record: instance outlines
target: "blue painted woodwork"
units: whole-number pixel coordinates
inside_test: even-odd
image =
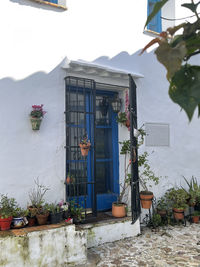
[[[110,122],[105,121],[105,123],[98,124],[98,121],[96,124],[96,162],[97,192],[97,210],[109,210],[112,206],[112,202],[117,200],[117,197],[119,193],[119,179],[118,140],[118,125],[116,119],[116,113],[113,112],[110,105],[108,112],[108,121]],[[89,184],[87,186],[87,193],[86,197],[80,196],[76,198],[83,207],[85,207],[84,202],[85,200],[86,204],[86,208],[92,208],[92,188],[91,184],[93,173],[93,167],[91,163],[93,162],[92,155],[93,144],[94,126],[91,119],[92,103],[92,98],[88,89],[86,96],[86,125],[88,136],[88,138],[91,142],[92,146],[87,158],[78,160],[73,160],[67,161],[67,164],[75,164],[76,168],[80,167],[80,165],[87,161],[87,180]],[[97,97],[105,96],[113,99],[115,93],[111,92],[103,91],[96,91]],[[70,128],[84,128],[84,124],[81,123],[77,125],[69,124]],[[100,149],[104,149],[104,154],[103,158],[101,152],[99,154],[98,146]],[[73,110],[81,110],[81,106],[77,107],[73,107]],[[103,134],[104,139],[103,137],[98,140],[97,136],[99,134]],[[81,88],[79,89],[76,88],[75,91],[81,93]],[[100,112],[97,104],[96,106],[97,114]],[[102,177],[98,177],[102,173]],[[103,141],[103,146],[101,145]]]
[[[58,4],[58,0],[43,0],[51,3],[53,3]]]
[[[147,26],[147,29],[152,31],[160,33],[162,30],[161,15],[161,11],[159,11],[149,23]],[[151,13],[156,2],[159,2],[159,0],[148,0],[147,15],[151,14]]]

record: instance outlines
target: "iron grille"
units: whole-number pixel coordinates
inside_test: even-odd
[[[66,193],[68,201],[75,201],[76,204],[84,209],[86,218],[88,211],[88,206],[92,213],[95,217],[97,212],[96,203],[96,187],[95,170],[96,166],[95,145],[95,127],[90,127],[91,125],[95,125],[96,103],[96,92],[95,83],[93,80],[74,77],[65,77],[66,91],[65,102],[66,110],[66,177],[70,176],[70,182],[66,183]],[[91,147],[88,156],[86,157],[82,156],[79,146],[80,141],[86,135],[90,141],[91,139]],[[88,172],[90,172],[90,180],[88,180]],[[87,157],[90,157],[90,161],[87,161]]]

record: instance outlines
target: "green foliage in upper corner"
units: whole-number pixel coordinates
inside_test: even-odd
[[[173,102],[177,103],[186,113],[190,122],[197,107],[200,116],[200,66],[190,65],[188,64],[188,60],[192,57],[200,53],[200,20],[198,12],[197,14],[197,9],[200,4],[200,1],[196,1],[194,4],[194,0],[191,0],[191,3],[183,3],[182,7],[186,8],[193,12],[196,17],[196,22],[191,23],[187,21],[183,23],[172,28],[168,28],[166,31],[161,33],[160,36],[149,42],[142,51],[142,53],[153,44],[158,43],[158,47],[155,51],[155,53],[159,62],[164,65],[167,71],[167,78],[170,84],[169,89],[169,95]],[[152,12],[148,17],[145,26],[149,23],[149,22],[157,13],[169,0],[163,0],[156,3]],[[181,34],[174,35],[179,30],[181,30]]]
[[[144,27],[148,26],[147,25],[159,11],[166,3],[167,2],[169,1],[167,0],[162,0],[156,3],[155,4],[152,12],[148,17]]]
[[[171,81],[169,89],[169,95],[174,102],[178,104],[184,109],[188,117],[190,121],[197,106],[198,107],[199,113],[200,116],[200,66],[192,66],[188,64],[187,64],[183,66],[182,66],[180,70],[176,72]]]

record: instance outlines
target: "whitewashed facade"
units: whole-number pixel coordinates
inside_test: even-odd
[[[147,14],[147,0],[137,1],[127,0],[125,4],[123,0],[68,0],[66,5],[67,10],[44,4],[40,1],[20,0],[4,0],[1,4],[0,14],[1,34],[0,65],[0,142],[1,146],[0,161],[0,192],[16,198],[19,203],[25,206],[28,200],[28,192],[34,184],[34,179],[39,178],[43,183],[51,188],[47,195],[47,201],[58,201],[65,198],[65,135],[65,90],[64,79],[69,73],[78,76],[95,79],[102,82],[128,87],[128,80],[125,73],[132,73],[137,86],[138,116],[138,125],[140,126],[144,123],[164,124],[169,126],[169,144],[165,146],[144,146],[140,150],[154,151],[150,158],[151,165],[157,175],[161,175],[163,178],[155,190],[156,196],[160,196],[168,187],[175,184],[179,185],[182,179],[182,175],[189,178],[193,175],[200,179],[200,171],[198,161],[200,157],[199,144],[199,134],[200,126],[196,112],[191,123],[177,105],[172,103],[168,96],[168,83],[165,77],[166,71],[157,61],[153,53],[149,51],[142,56],[138,55],[141,48],[152,39],[152,34],[143,30]],[[32,131],[29,116],[32,104],[44,104],[44,108],[47,112],[42,122],[41,129],[37,132]],[[177,18],[185,16],[177,1],[171,0],[162,12],[163,17]],[[129,136],[129,132],[124,127],[118,126],[119,140],[123,140]],[[123,156],[119,155],[119,172],[121,180],[124,176],[124,169]],[[163,21],[163,29],[174,25],[174,22]],[[73,68],[70,60],[81,67]],[[120,91],[120,96],[124,98],[124,92]],[[88,61],[83,64],[79,59]],[[105,69],[104,76],[101,68]],[[199,65],[200,59],[196,58]]]

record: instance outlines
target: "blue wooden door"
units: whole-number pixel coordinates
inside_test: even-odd
[[[67,186],[67,199],[75,199],[75,201],[85,208],[90,208],[94,209],[94,205],[97,206],[97,210],[107,210],[111,208],[112,202],[116,200],[119,192],[118,141],[118,126],[116,120],[116,115],[112,110],[110,102],[115,95],[115,93],[110,92],[98,91],[94,94],[85,86],[84,88],[77,86],[69,85],[66,97],[67,101],[68,112],[66,112],[67,132],[67,143],[66,172],[73,176],[73,182]],[[81,156],[79,145],[80,139],[86,133],[91,142],[91,148],[87,157]]]
[[[116,120],[116,114],[112,110],[110,103],[114,96],[112,93],[104,92],[97,92],[96,101],[96,129],[95,133],[96,137],[95,139],[96,143],[96,180],[97,202],[97,210],[103,210],[110,209],[113,201],[116,201],[119,190],[119,186],[118,153],[118,126]]]

